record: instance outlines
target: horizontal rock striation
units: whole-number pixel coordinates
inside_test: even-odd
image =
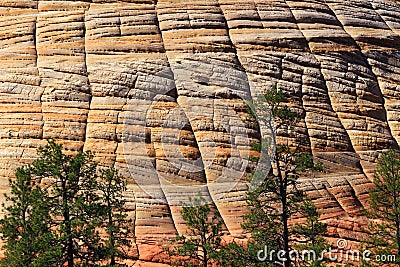
[[[329,225],[329,235],[357,240],[377,157],[384,148],[398,147],[400,137],[400,4],[389,0],[311,0],[301,1],[279,0],[193,0],[66,1],[44,0],[0,0],[0,178],[1,190],[7,191],[7,181],[17,167],[32,161],[38,147],[45,144],[45,139],[54,138],[63,144],[66,151],[91,150],[103,166],[114,166],[129,179],[127,208],[134,223],[136,253],[145,261],[160,261],[154,246],[176,232],[184,233],[186,229],[180,214],[180,203],[198,192],[220,212],[224,220],[224,230],[236,237],[242,237],[241,217],[246,211],[244,198],[248,179],[256,164],[249,160],[258,155],[251,147],[268,133],[267,128],[252,117],[245,103],[274,87],[283,90],[289,100],[288,105],[303,118],[291,134],[279,134],[279,141],[293,143],[301,139],[309,151],[324,164],[325,172],[302,177],[302,185],[323,213],[322,217]]]

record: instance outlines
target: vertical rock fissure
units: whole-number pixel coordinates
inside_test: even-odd
[[[308,111],[306,109],[304,105],[304,99],[303,101],[304,96],[303,89],[303,80],[300,86],[301,86],[302,90],[300,92],[299,101],[301,101],[300,105],[303,112],[304,112],[304,116],[301,117],[304,121],[306,128],[306,132],[305,130],[307,140],[306,141],[306,145],[308,145],[310,154],[311,153],[313,153],[313,149],[312,151],[311,146],[310,129],[309,124],[306,119]],[[308,42],[304,34],[301,30],[294,15],[290,5],[289,6],[288,1],[284,0],[284,2],[288,8],[289,11],[294,21],[298,31],[300,32],[305,44],[307,44],[306,49],[307,50],[302,53],[310,53],[311,55],[311,50]],[[304,76],[304,72],[303,70],[302,76]],[[283,70],[283,66],[281,66],[282,71]]]
[[[399,37],[400,37],[400,35],[396,33],[393,29],[387,22],[383,17],[379,11],[378,13],[378,9],[375,3],[373,2],[368,4],[370,5],[370,6],[380,18],[382,22],[386,25],[388,29],[390,29],[393,34]]]
[[[218,8],[222,15],[223,22],[227,31],[227,35],[229,40],[229,44],[233,50],[235,58],[237,65],[242,72],[244,73],[246,80],[246,81],[249,86],[249,90],[245,93],[247,93],[247,99],[243,99],[246,101],[252,101],[254,96],[252,94],[250,88],[250,83],[249,78],[247,72],[240,59],[239,58],[237,48],[235,44],[233,42],[231,36],[230,29],[228,25],[228,21],[227,20],[224,12],[221,6],[220,0],[216,0]],[[261,134],[259,135],[260,139],[257,141],[261,142],[261,137],[262,139],[260,125],[258,121],[256,121],[257,127],[257,131]],[[261,19],[259,15],[260,21]]]
[[[332,107],[332,104],[328,90],[327,82],[322,72],[321,62],[315,54],[316,53],[311,52],[311,49],[308,41],[306,37],[305,36],[303,29],[299,26],[298,27],[298,29],[307,41],[309,49],[310,49],[310,54],[314,60],[318,62],[318,70],[321,72],[322,76],[323,87],[322,89],[326,92],[327,98],[326,100],[329,107]],[[350,143],[351,142],[350,136],[348,134],[342,122],[336,113],[334,114],[337,119],[341,129],[343,129],[345,132],[346,139],[348,139]],[[293,17],[296,22],[296,25],[299,25],[299,23],[296,17],[293,13],[293,11],[291,11]],[[352,149],[351,152],[355,152],[354,147],[350,144],[350,149]],[[311,127],[307,127],[308,132],[310,128]],[[304,71],[302,75],[305,75]],[[303,96],[304,98],[304,93]],[[303,107],[304,109],[304,104]]]
[[[383,103],[383,107],[385,111],[387,124],[391,134],[396,146],[396,148],[400,148],[400,144],[397,139],[397,138],[394,137],[393,132],[394,132],[388,118],[389,118],[388,113],[386,106],[386,101],[381,88],[379,85],[379,82],[378,75],[375,74],[374,68],[369,64],[368,60],[366,60],[368,65],[371,69],[371,71],[374,75],[376,80],[376,83],[378,87],[382,97]],[[369,3],[370,6],[379,17],[383,23],[384,23],[394,36],[396,36],[400,39],[400,35],[396,33],[393,29],[387,22],[381,14],[382,13],[378,12],[376,4],[375,5],[373,1],[372,3]]]
[[[391,135],[391,140],[394,144],[397,149],[399,145],[397,141],[394,137],[392,133],[392,130],[389,123],[388,124],[388,119],[387,110],[385,104],[385,98],[383,97],[382,90],[379,84],[377,75],[374,72],[372,67],[369,63],[367,57],[363,52],[363,51],[360,46],[355,40],[354,44],[363,60],[364,64],[371,70],[371,74],[373,75],[373,81],[375,85],[376,85],[379,92],[378,96],[380,99],[385,118],[384,119],[389,131],[390,137]],[[345,28],[344,24],[342,22],[338,16],[335,16],[337,20],[344,32],[346,32],[348,36],[352,36]],[[326,0],[324,0],[324,2],[329,9],[336,15],[335,11]]]
[[[305,42],[306,45],[307,43],[307,52],[308,50],[311,54],[311,50],[308,42],[302,31],[300,29],[300,27],[299,27],[295,17],[291,8],[290,5],[289,5],[287,0],[284,0],[284,2],[288,8],[289,12],[290,12],[291,16],[296,23],[295,24],[297,28],[297,29],[301,34]]]
[[[37,86],[41,86],[41,80],[42,82],[40,75],[40,69],[38,65],[39,57],[38,49],[37,47],[38,43],[37,38],[38,40],[37,34],[38,20],[39,12],[38,5],[38,1],[37,3],[36,9],[35,20],[33,26],[33,43],[35,51],[35,67],[36,67],[39,78],[39,85]],[[40,107],[42,123],[42,127],[39,138],[42,139],[43,139],[44,134],[44,130],[43,128],[45,123],[43,109],[43,103],[40,98]]]
[[[86,26],[86,13],[89,9],[90,10],[91,2],[86,10],[84,10],[83,15],[83,29],[82,27],[83,33],[83,39],[84,67],[84,76],[85,74],[87,78],[88,90],[89,95],[88,104],[89,110],[91,109],[91,103],[93,96],[92,90],[88,73],[87,55],[86,42],[87,35]],[[87,134],[88,122],[89,111],[86,117],[85,125],[86,124],[85,128],[85,132],[83,133],[84,137],[84,142],[86,143],[87,138]],[[116,151],[113,152],[116,153]]]
[[[221,7],[220,0],[217,0],[217,4],[218,8],[222,15],[223,22],[226,28],[227,32],[227,36],[229,40],[229,44],[233,50],[235,58],[235,59],[240,70],[244,73],[248,84],[250,84],[249,81],[249,79],[246,71],[242,63],[239,59],[236,46],[233,44],[232,39],[230,33],[230,28],[229,28],[227,20],[223,11]],[[250,101],[251,99],[251,94],[250,90],[246,93],[248,93],[248,99],[244,99],[247,101]]]
[[[38,17],[38,13],[39,11],[37,10],[35,21],[33,27],[33,41],[35,49],[36,59],[36,66],[38,69],[38,58],[37,41],[37,31]]]
[[[342,119],[335,113],[339,121],[340,125],[344,130],[347,137],[349,138],[351,145],[352,152],[356,153],[360,159],[360,156],[355,149],[354,146],[352,139],[351,139],[347,129],[344,126]],[[329,94],[329,90],[327,84],[325,74],[321,71],[322,74],[324,78],[324,83],[326,87],[328,99],[328,102],[329,104],[332,108],[334,110],[331,99],[331,94]],[[360,172],[366,177],[368,177],[362,166],[360,166]],[[317,58],[319,57],[315,57],[321,65],[322,62]],[[322,70],[322,67],[321,68]]]
[[[360,157],[359,153],[355,150],[353,141],[351,139],[347,129],[344,127],[342,119],[341,120],[340,116],[337,116],[339,120],[340,125],[342,126],[347,136],[348,136],[351,143],[351,148],[353,152],[357,154],[359,158],[361,158]],[[333,109],[334,109],[332,103],[331,98],[331,94],[329,94],[329,91],[328,86],[327,89],[328,100]],[[366,178],[368,177],[363,167],[361,165],[360,167],[360,171]],[[325,74],[322,71],[322,75],[324,76],[324,82],[327,87]],[[322,62],[316,57],[319,63],[321,64]]]
[[[208,181],[210,177],[207,177],[207,174],[204,168],[205,164],[204,163],[204,152],[202,146],[199,145],[199,141],[197,136],[196,135],[193,130],[192,123],[190,116],[186,116],[188,119],[188,124],[193,133],[194,139],[194,140],[199,151],[200,157],[202,161],[201,163],[203,167],[202,172],[204,176],[206,181]],[[177,89],[177,94],[176,101],[179,106],[179,91],[177,87],[176,86],[176,79],[174,71],[174,69],[170,63],[171,59],[165,46],[163,45],[168,64],[170,66],[172,73],[174,82]],[[160,27],[158,7],[158,2],[159,1],[155,0],[155,10],[156,12],[157,26],[160,32],[163,44],[165,43],[164,41],[164,37],[163,32]],[[205,192],[202,191],[203,196],[212,200],[212,205],[218,209],[218,207],[216,207],[216,203],[212,193],[210,191],[208,186],[205,187]],[[223,227],[227,229],[227,225],[224,219],[223,217]],[[185,111],[185,108],[182,109]],[[190,19],[189,22],[190,24]]]
[[[162,193],[163,197],[168,204],[166,205],[168,214],[170,215],[173,222],[173,226],[175,231],[178,232],[176,220],[176,218],[174,218],[174,214],[171,209],[171,207],[168,202],[168,199],[164,190],[161,185],[161,180],[160,176],[157,171],[157,166],[155,165],[154,167],[157,173],[158,179],[159,179],[160,189]],[[159,24],[159,22],[156,8],[157,6],[157,0],[154,1],[153,9],[155,13],[156,22],[156,26],[160,34],[160,35],[162,39],[162,33]],[[170,64],[168,60],[168,56],[166,54],[167,63],[170,68]],[[163,52],[165,52],[164,42],[162,42]],[[177,102],[177,98],[173,97],[175,102]],[[156,155],[155,164],[157,164],[157,157]],[[173,76],[173,72],[171,69],[172,74]]]

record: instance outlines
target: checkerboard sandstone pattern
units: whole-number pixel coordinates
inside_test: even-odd
[[[275,86],[290,96],[290,106],[303,117],[293,135],[278,137],[285,142],[296,143],[295,135],[306,142],[308,149],[325,165],[325,172],[302,178],[304,187],[323,213],[322,217],[329,225],[329,235],[351,239],[357,239],[377,156],[382,149],[399,146],[400,138],[400,3],[387,0],[309,0],[301,1],[279,0],[168,0],[94,0],[90,1],[0,0],[0,182],[2,191],[7,191],[7,179],[12,176],[15,168],[31,161],[38,147],[45,144],[45,139],[55,138],[71,153],[80,149],[93,151],[102,165],[116,167],[130,179],[127,209],[134,222],[136,252],[144,259],[158,261],[149,248],[162,242],[166,237],[185,230],[179,208],[172,200],[180,194],[179,187],[168,184],[203,185],[204,194],[222,214],[227,232],[234,236],[241,237],[240,218],[245,211],[244,193],[247,187],[241,182],[228,193],[209,186],[234,162],[228,125],[234,125],[239,117],[249,142],[237,141],[237,153],[251,152],[251,143],[260,139],[259,129],[247,115],[245,101]],[[135,174],[160,180],[153,188],[165,202],[154,201],[135,181]],[[196,170],[186,170],[173,160],[182,156],[196,161]],[[250,169],[235,165],[234,170],[243,171],[243,182]]]

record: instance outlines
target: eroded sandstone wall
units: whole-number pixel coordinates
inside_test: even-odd
[[[356,239],[362,211],[367,198],[375,160],[382,149],[399,146],[400,136],[400,4],[387,0],[314,0],[300,1],[278,0],[207,0],[195,1],[110,0],[70,1],[0,0],[0,179],[3,191],[7,189],[7,181],[16,167],[31,161],[37,148],[45,143],[44,139],[55,138],[69,151],[92,150],[103,165],[116,167],[130,179],[127,207],[134,222],[137,252],[143,259],[158,260],[147,249],[167,237],[185,230],[178,205],[183,196],[199,191],[222,213],[226,231],[235,236],[241,236],[240,217],[245,212],[244,193],[252,163],[246,161],[252,154],[251,144],[260,140],[260,129],[246,111],[246,102],[274,86],[284,91],[290,98],[290,106],[304,117],[295,132],[279,139],[294,143],[300,136],[314,155],[324,163],[325,173],[304,178],[304,186],[323,213],[323,218],[330,224],[330,235]]]

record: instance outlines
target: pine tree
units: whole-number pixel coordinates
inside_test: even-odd
[[[124,256],[122,246],[129,244],[126,238],[130,233],[130,227],[122,228],[127,221],[123,208],[125,202],[122,199],[122,194],[126,189],[126,180],[117,175],[117,171],[113,169],[104,169],[99,172],[91,152],[78,152],[75,156],[62,153],[62,146],[49,139],[47,146],[38,149],[39,157],[31,164],[16,171],[16,181],[10,181],[11,195],[6,197],[10,204],[4,207],[6,215],[4,219],[0,221],[0,231],[3,235],[5,240],[5,258],[2,262],[2,266],[86,266],[97,266],[109,259],[112,265],[116,265],[116,260]],[[100,235],[105,232],[105,237]]]
[[[258,102],[252,105],[264,107],[271,113],[259,117],[272,129],[272,136],[269,142],[277,147],[270,157],[273,167],[268,175],[258,187],[248,192],[247,201],[249,212],[243,218],[243,227],[251,236],[244,250],[241,245],[233,243],[228,246],[228,254],[236,253],[236,260],[247,266],[275,266],[277,262],[287,267],[292,265],[289,255],[293,243],[297,242],[295,230],[290,226],[289,221],[294,215],[298,215],[305,211],[304,205],[312,205],[307,199],[305,193],[298,187],[300,175],[308,171],[321,171],[323,166],[314,163],[312,156],[305,149],[304,141],[300,140],[296,145],[278,143],[277,136],[278,131],[287,135],[300,122],[300,117],[283,104],[286,99],[281,91],[272,89],[267,92],[262,103]],[[266,250],[283,251],[283,255],[274,254],[266,255],[264,261],[260,261],[258,252]],[[254,173],[255,177],[260,174]],[[310,208],[305,210],[311,212]],[[230,265],[235,264],[230,261]]]
[[[66,263],[68,267],[73,267],[76,259],[88,264],[94,263],[99,260],[96,250],[101,247],[99,234],[96,230],[100,223],[100,219],[98,215],[100,204],[100,200],[98,194],[96,194],[97,178],[96,171],[97,165],[93,160],[93,155],[89,152],[80,152],[74,156],[62,153],[62,146],[57,144],[54,140],[50,140],[44,148],[39,148],[39,158],[33,162],[31,170],[33,174],[46,180],[46,200],[49,206],[53,218],[52,227],[56,227],[58,234],[58,245],[61,246],[62,255],[59,259],[61,265]]]
[[[222,247],[221,242],[223,220],[218,211],[214,211],[213,217],[211,214],[211,209],[209,205],[205,203],[205,199],[200,196],[193,199],[190,198],[191,205],[183,207],[181,214],[189,230],[186,235],[178,235],[175,241],[175,245],[172,249],[168,248],[169,256],[178,256],[182,258],[173,262],[174,265],[181,266],[188,266],[192,267],[199,266],[206,267],[213,263],[217,262],[220,258],[219,251]]]
[[[321,255],[324,250],[328,250],[329,245],[325,239],[321,235],[327,231],[327,224],[323,223],[319,221],[320,214],[317,210],[316,206],[312,202],[311,200],[307,199],[302,203],[300,210],[301,214],[307,219],[305,223],[296,223],[293,228],[292,232],[295,237],[297,242],[294,246],[298,251],[311,251],[314,253],[311,258],[302,258],[300,262],[302,266],[320,267],[325,266],[324,259]]]
[[[110,261],[110,266],[116,265],[116,261],[118,258],[123,259],[129,258],[129,256],[124,248],[128,248],[131,242],[128,237],[131,232],[130,225],[131,221],[127,217],[125,210],[124,212],[125,201],[123,197],[123,193],[126,189],[127,181],[119,175],[117,169],[104,169],[100,171],[100,180],[99,187],[104,205],[102,211],[104,219],[106,231],[108,236],[105,248],[105,253]]]
[[[32,174],[30,169],[25,167],[16,169],[16,181],[10,180],[9,183],[11,190],[11,195],[6,195],[6,201],[14,204],[6,207],[3,203],[5,213],[5,218],[0,221],[0,232],[3,236],[5,253],[5,257],[1,262],[1,266],[14,267],[27,267],[54,266],[55,261],[53,259],[59,257],[61,253],[61,249],[56,243],[56,237],[49,226],[51,221],[48,204],[45,200],[45,196],[43,191],[38,185],[37,180],[32,178]]]
[[[370,192],[370,207],[366,214],[372,219],[368,227],[369,237],[365,241],[368,248],[376,255],[396,255],[396,263],[400,263],[400,152],[391,149],[383,153],[378,160],[378,165],[374,175],[373,182],[374,186]],[[374,264],[371,262],[364,265]]]

